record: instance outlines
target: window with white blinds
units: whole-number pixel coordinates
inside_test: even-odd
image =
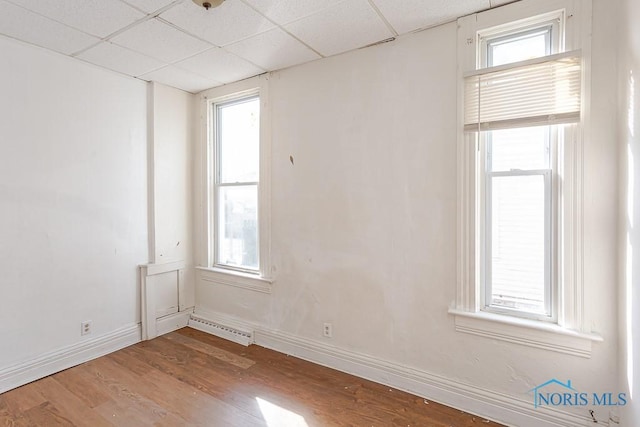
[[[584,140],[590,138],[589,117],[592,0],[523,0],[458,19],[458,120],[457,163],[458,217],[457,288],[455,306],[449,308],[458,331],[589,358],[592,342],[602,338],[591,332],[584,300],[585,282],[582,275],[583,258]],[[569,334],[581,334],[578,340],[571,342]]]
[[[580,120],[581,102],[581,57],[579,51],[572,51],[495,67],[483,68],[467,74],[465,80],[464,127],[466,131],[485,131],[508,128],[569,123],[575,123]]]
[[[559,178],[557,160],[562,154],[562,131],[558,126],[579,121],[581,108],[581,60],[579,52],[559,53],[562,38],[556,20],[545,17],[536,25],[479,35],[479,69],[465,75],[464,125],[467,132],[477,132],[481,160],[477,178],[479,184],[478,205],[481,210],[479,228],[481,245],[480,258],[481,287],[483,291],[481,307],[485,311],[555,322],[557,316],[557,271],[554,260],[556,248],[559,212],[557,208],[558,193],[554,189]]]

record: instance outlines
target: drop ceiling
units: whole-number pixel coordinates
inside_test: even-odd
[[[227,0],[218,8],[206,10],[187,0],[0,0],[0,34],[67,55],[124,74],[147,81],[157,81],[192,93],[256,75],[356,49],[411,32],[453,20],[460,16],[502,5],[512,0]]]

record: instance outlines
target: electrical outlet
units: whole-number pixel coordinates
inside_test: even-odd
[[[324,323],[323,330],[323,336],[326,337],[331,338],[332,336],[332,324],[330,323]]]
[[[90,321],[87,321],[81,322],[81,335],[87,335],[91,333],[92,325],[92,321],[88,320]]]

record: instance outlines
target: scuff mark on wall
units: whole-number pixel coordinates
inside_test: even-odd
[[[519,374],[513,366],[507,365],[509,372],[509,381],[513,383],[514,382],[521,383],[523,384],[522,389],[525,390],[529,390],[535,387],[536,383],[528,376]]]

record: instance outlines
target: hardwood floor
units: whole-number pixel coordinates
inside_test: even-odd
[[[316,426],[423,426],[446,427],[498,426],[499,424],[400,391],[257,346],[245,347],[189,328],[185,328],[150,341],[143,342],[0,395],[0,426],[182,426],[186,425],[219,426],[311,427]]]

